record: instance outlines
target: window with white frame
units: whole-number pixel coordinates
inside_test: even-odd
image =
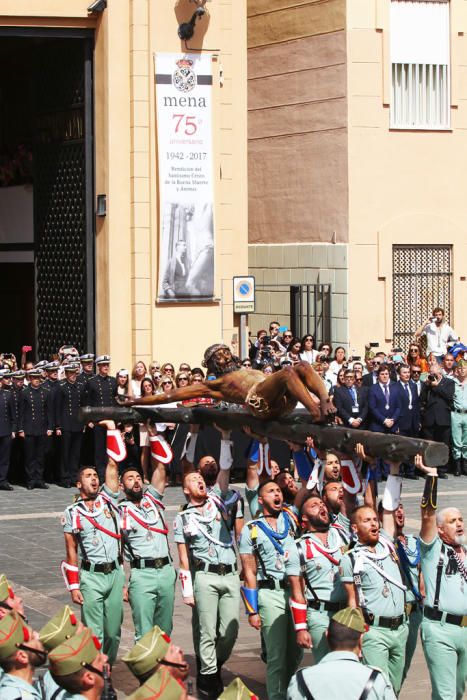
[[[390,31],[390,47],[392,90],[390,117],[390,128],[413,129],[450,129],[450,43],[449,0],[391,0]]]

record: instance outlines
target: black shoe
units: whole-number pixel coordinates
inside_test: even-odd
[[[453,460],[453,475],[457,477],[462,475],[461,474],[461,466],[462,460],[460,459],[457,459]]]
[[[35,487],[36,486],[32,483],[30,483],[26,485],[26,489],[29,490],[33,490]]]
[[[45,490],[50,488],[49,485],[44,482],[36,482],[35,486],[39,489]]]
[[[448,475],[444,472],[442,472],[438,471],[438,478],[441,479],[448,479]]]
[[[198,677],[197,691],[199,700],[217,700],[219,693],[217,692],[219,683],[218,679],[218,675],[217,671],[213,674],[204,674],[200,673]]]
[[[0,484],[0,490],[7,491],[12,491],[15,489],[6,481],[1,483]]]
[[[419,478],[419,476],[415,473],[404,474],[404,478],[412,480],[418,480]]]

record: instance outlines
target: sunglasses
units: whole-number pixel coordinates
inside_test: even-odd
[[[421,373],[421,371],[412,371],[411,373],[414,375],[420,375]]]
[[[180,376],[179,379],[179,381],[183,380],[188,381],[188,377],[186,376]]]
[[[168,385],[172,386],[172,382],[168,381],[166,381],[162,383],[163,386]]]
[[[251,363],[247,362],[243,363],[242,362],[242,366],[246,367],[250,367],[252,366]]]
[[[283,337],[286,338],[286,337],[291,338],[293,337],[292,334],[286,333],[284,333]]]
[[[160,380],[162,376],[161,374],[154,374],[154,379],[156,379]]]

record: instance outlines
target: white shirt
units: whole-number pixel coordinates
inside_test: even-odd
[[[444,321],[439,327],[436,323],[432,322],[427,324],[421,334],[427,336],[427,356],[432,352],[436,356],[447,354],[447,343],[451,341],[456,342],[458,338],[453,329]]]
[[[317,350],[313,350],[309,351],[304,351],[299,354],[301,360],[309,362],[311,364],[315,362],[319,354]]]

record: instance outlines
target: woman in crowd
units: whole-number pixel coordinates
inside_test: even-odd
[[[335,374],[330,371],[327,374],[327,378],[333,383],[331,388],[329,391],[329,395],[332,396],[336,388],[339,387],[345,386],[344,381],[345,368],[343,367]]]
[[[410,366],[416,366],[420,368],[421,372],[428,372],[428,365],[427,361],[423,356],[420,347],[417,343],[411,343],[408,350],[407,359],[407,364]]]
[[[339,371],[343,368],[345,369],[346,361],[346,355],[345,350],[342,346],[338,346],[335,350],[334,354],[334,358],[330,364],[329,368],[329,372],[332,380],[332,376],[334,376],[333,384],[337,383],[336,382]]]
[[[131,396],[131,388],[129,382],[129,372],[125,369],[120,369],[116,376],[117,382],[117,394],[120,396]]]
[[[299,338],[294,337],[289,345],[289,349],[287,353],[286,352],[286,357],[294,364],[300,361],[300,353],[302,344]]]
[[[162,364],[161,371],[163,375],[167,375],[173,379],[174,379],[175,375],[175,369],[173,364],[169,362]]]
[[[141,395],[141,385],[142,381],[147,374],[147,367],[143,361],[138,361],[134,366],[132,372],[132,378],[131,385],[132,393],[135,398],[139,398]]]
[[[188,386],[190,382],[190,376],[188,372],[186,371],[182,371],[182,370],[177,373],[175,380],[176,386],[178,388],[183,388]]]
[[[301,339],[300,359],[306,361],[311,364],[316,361],[319,353],[315,348],[314,350],[315,341],[313,335],[307,334]]]

